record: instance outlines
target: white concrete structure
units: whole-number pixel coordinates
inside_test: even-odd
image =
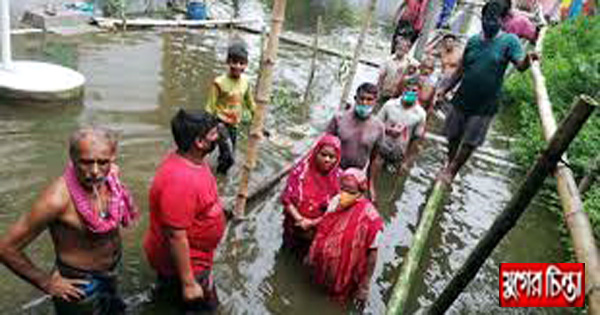
[[[11,99],[30,100],[34,102],[41,101],[61,101],[74,100],[82,97],[85,78],[79,73],[73,70],[56,65],[46,63],[30,61],[12,61],[11,50],[9,0],[0,0],[0,37],[2,48],[2,55],[0,67],[0,97]]]

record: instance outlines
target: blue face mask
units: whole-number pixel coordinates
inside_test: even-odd
[[[356,104],[354,108],[355,114],[360,118],[364,119],[368,118],[371,114],[373,109],[372,106],[363,104]]]
[[[402,97],[403,101],[410,104],[414,104],[416,102],[417,98],[418,95],[416,91],[408,91],[404,92]]]

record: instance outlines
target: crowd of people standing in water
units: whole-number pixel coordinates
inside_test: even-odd
[[[517,36],[500,31],[510,2],[503,0],[493,0],[482,8],[482,33],[470,37],[463,50],[454,34],[445,35],[439,47],[428,47],[428,55],[419,63],[408,55],[411,38],[399,36],[393,53],[382,68],[377,84],[363,83],[357,89],[353,104],[335,115],[310,151],[291,171],[281,197],[283,212],[283,247],[304,263],[309,276],[315,284],[325,288],[331,299],[346,307],[352,302],[360,309],[367,301],[384,225],[378,211],[374,183],[385,165],[395,169],[398,175],[406,175],[416,158],[425,133],[427,117],[435,103],[447,100],[451,106],[445,124],[445,133],[449,141],[448,159],[437,179],[450,182],[477,146],[481,145],[498,107],[498,100],[505,70],[510,62],[523,72],[538,55],[525,54]],[[17,275],[52,297],[58,314],[121,314],[126,307],[117,291],[116,270],[122,258],[120,227],[126,227],[139,218],[140,213],[129,192],[120,181],[120,171],[115,163],[118,151],[117,139],[112,131],[97,126],[82,128],[74,132],[69,141],[69,160],[64,172],[43,191],[30,210],[9,228],[0,241],[0,261]],[[233,164],[238,125],[245,111],[252,115],[255,107],[249,82],[244,73],[248,63],[247,48],[236,42],[229,47],[227,59],[228,72],[214,80],[204,111],[180,111],[171,119],[171,129],[176,148],[165,157],[156,171],[149,192],[150,223],[143,242],[147,260],[156,273],[156,299],[165,299],[183,313],[215,312],[219,304],[212,270],[215,252],[225,232],[226,218],[218,194],[217,183],[206,157],[218,146],[219,150],[217,172],[225,174]],[[49,230],[56,254],[55,268],[49,273],[41,269],[24,254],[24,249],[45,230]],[[434,66],[438,57],[442,66],[441,75],[434,75]]]

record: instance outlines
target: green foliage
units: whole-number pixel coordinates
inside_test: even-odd
[[[299,122],[301,115],[300,107],[302,102],[302,95],[289,83],[283,82],[274,86],[271,95],[271,101],[272,107],[269,114],[278,117],[279,122],[281,123],[282,117],[291,117],[293,121],[291,122]]]
[[[584,199],[584,210],[589,213],[590,223],[593,228],[597,241],[600,234],[600,214],[599,216],[600,208],[600,187],[597,183],[585,194]]]
[[[576,96],[583,94],[599,97],[600,87],[600,29],[600,17],[588,17],[564,22],[548,31],[544,44],[542,67],[555,116],[558,122],[567,114]],[[514,75],[506,81],[503,103],[512,107],[507,109],[511,117],[517,140],[511,148],[521,164],[530,165],[545,145],[534,95],[531,77],[527,75]],[[586,167],[600,152],[600,115],[596,113],[588,121],[569,148],[568,152],[571,165],[578,178],[582,176]],[[585,197],[585,208],[595,229],[596,238],[600,240],[600,188],[596,185]]]

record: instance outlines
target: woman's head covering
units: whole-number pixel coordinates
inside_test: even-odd
[[[349,179],[353,181],[354,185],[362,192],[363,192],[367,191],[368,187],[368,179],[365,172],[357,168],[349,168],[345,170],[344,170],[341,176],[341,178]]]
[[[338,181],[340,173],[339,165],[341,158],[341,142],[336,136],[326,133],[319,139],[314,147],[310,151],[293,169],[288,178],[287,186],[282,195],[282,201],[283,205],[290,204],[298,205],[304,196],[305,185],[304,184],[309,178],[316,179],[320,182],[325,189],[324,193],[334,192],[332,196],[336,194],[339,189],[339,183]],[[333,168],[328,173],[324,175],[320,173],[316,165],[316,158],[321,149],[326,146],[330,146],[335,149],[337,160]]]

